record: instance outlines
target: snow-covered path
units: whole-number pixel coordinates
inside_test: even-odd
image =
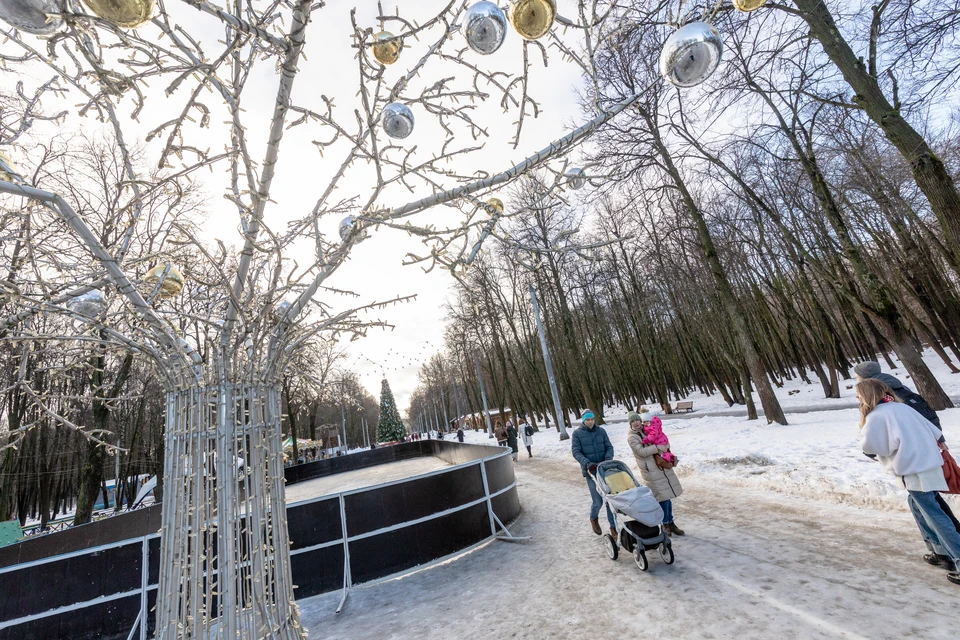
[[[959,588],[946,582],[943,570],[922,563],[923,544],[909,514],[824,503],[718,483],[715,478],[684,477],[685,495],[676,502],[676,519],[689,535],[675,539],[676,563],[667,567],[654,555],[649,573],[641,573],[627,554],[615,562],[608,559],[586,521],[590,498],[574,461],[522,457],[516,468],[524,513],[511,530],[534,538],[526,543],[494,542],[452,562],[387,583],[353,590],[342,614],[333,614],[341,594],[329,594],[299,602],[311,638],[578,638],[839,638],[957,638]]]

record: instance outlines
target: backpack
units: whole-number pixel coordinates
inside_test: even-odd
[[[533,436],[534,432],[533,426],[527,425],[524,431],[526,436]]]

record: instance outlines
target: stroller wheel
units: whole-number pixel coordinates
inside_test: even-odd
[[[672,549],[672,545],[668,545],[665,543],[661,543],[658,548],[660,556],[665,563],[669,565],[674,563],[675,558],[674,553]]]
[[[617,544],[609,534],[605,534],[603,537],[604,546],[608,557],[613,560],[617,560],[619,553],[619,548]]]
[[[634,553],[634,560],[638,567],[642,571],[647,571],[649,565],[648,560],[641,544],[638,544]]]

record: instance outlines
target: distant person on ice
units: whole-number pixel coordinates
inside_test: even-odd
[[[943,434],[934,424],[898,401],[889,387],[879,380],[866,379],[855,386],[861,412],[860,429],[860,444],[863,452],[878,459],[886,471],[898,477],[908,493],[908,504],[926,542],[932,553],[923,558],[928,562],[948,569],[947,580],[960,586],[960,536],[954,524],[935,499],[939,492],[949,490],[942,469],[944,462],[937,442]]]
[[[528,458],[532,458],[532,449],[534,429],[526,422],[525,418],[521,418],[519,422],[519,429],[522,436],[524,445],[528,453]]]
[[[582,426],[575,430],[572,437],[572,454],[581,467],[582,474],[586,479],[592,502],[590,514],[590,521],[593,532],[597,535],[601,535],[602,531],[599,522],[599,514],[603,501],[589,472],[594,472],[598,463],[613,459],[614,450],[606,431],[601,427],[595,425],[594,414],[588,410],[581,415]],[[617,534],[615,520],[608,505],[606,511],[611,536],[616,540]]]
[[[464,443],[464,431],[462,425],[458,427],[457,434],[457,438],[460,443]]]
[[[658,457],[672,465],[676,459],[669,450],[669,442],[663,433],[661,419],[648,413],[640,414],[631,411],[628,415],[630,431],[627,441],[633,453],[644,483],[653,493],[664,512],[663,525],[668,534],[682,536],[686,533],[676,525],[673,518],[672,499],[680,496],[683,490],[674,470],[658,463]],[[669,453],[670,459],[665,458]]]

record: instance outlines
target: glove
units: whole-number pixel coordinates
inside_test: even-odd
[[[597,464],[592,464],[587,467],[587,469],[588,473],[593,474],[595,474],[597,469]]]

